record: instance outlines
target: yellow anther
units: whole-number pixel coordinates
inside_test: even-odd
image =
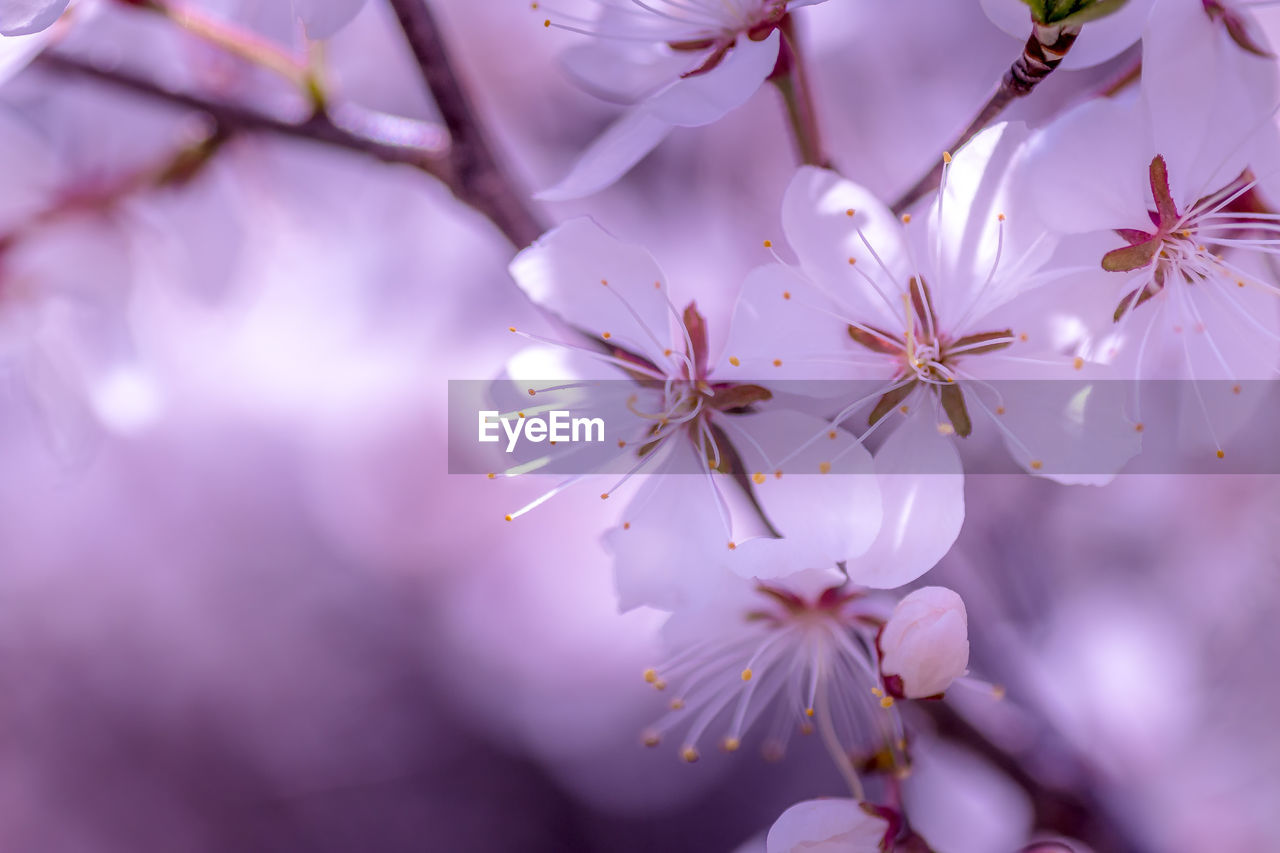
[[[672,354],[672,350],[668,348],[669,349],[664,349],[664,356],[668,356],[668,357]]]
[[[1026,342],[1030,339],[1027,333],[1021,333],[1019,336],[1019,340],[1022,342]]]
[[[1237,395],[1241,393],[1241,386],[1237,384],[1232,387],[1232,393]]]
[[[602,493],[599,497],[603,500],[607,500],[609,497],[609,493]]]
[[[543,24],[545,29],[546,28],[550,28],[551,24],[551,23],[550,19],[545,19]]]
[[[660,743],[660,737],[657,733],[649,732],[642,735],[642,742],[644,746],[652,748],[658,746]]]
[[[1084,367],[1084,359],[1078,356],[1073,359],[1072,363],[1075,370],[1080,370]]]
[[[823,461],[819,465],[819,469],[820,473],[825,474],[829,473],[832,467],[830,462]]]
[[[998,213],[997,217],[998,221],[1002,222],[1006,220],[1006,216],[1002,213]]]
[[[878,697],[884,695],[882,690],[878,687],[871,687],[871,694]]]
[[[948,436],[954,434],[954,427],[949,423],[943,422],[937,424],[937,430],[940,435]]]
[[[699,757],[699,754],[696,748],[692,746],[686,746],[681,751],[680,755],[687,763],[693,763],[697,761]]]
[[[735,542],[731,541],[730,541],[727,546],[729,550],[736,550],[737,546]]]
[[[608,283],[607,279],[601,279],[600,283],[601,283],[602,286],[606,286],[607,287],[609,283]]]
[[[1140,422],[1135,424],[1134,428],[1136,433],[1142,433],[1145,428],[1143,423]]]
[[[513,521],[513,516],[509,514],[508,514],[504,516],[504,517],[507,522],[509,522]]]
[[[685,703],[683,699],[678,697],[672,699],[669,705],[671,710],[680,710],[685,707]]]
[[[534,388],[531,388],[527,389],[529,396],[535,396],[536,392]]]
[[[781,367],[783,362],[779,359],[774,359],[772,363],[774,367]]]
[[[909,413],[909,408],[906,404],[899,407],[900,412],[905,415]]]
[[[848,264],[852,266],[856,264],[857,260],[856,258],[852,256],[848,258]]]
[[[911,214],[902,214],[901,221],[905,224],[909,224],[911,221]]]
[[[774,473],[775,479],[781,479],[783,475],[782,469],[777,469]]]
[[[602,333],[602,338],[607,340],[607,339],[611,338],[611,333],[607,331],[606,331]]]
[[[1004,415],[1006,410],[1005,407],[1001,405],[996,407],[995,412],[998,415]]]
[[[646,668],[643,673],[644,680],[648,683],[653,684],[658,680],[657,671],[653,668]]]
[[[791,298],[791,293],[788,291],[784,291],[782,295],[784,300],[790,300]]]
[[[1006,695],[1006,688],[1002,685],[992,685],[992,696],[998,700],[1004,699]]]
[[[508,330],[513,333],[516,332],[516,327],[512,326],[508,326]]]
[[[881,707],[886,709],[890,708],[894,705],[894,701],[893,697],[885,695],[880,699],[880,703]]]
[[[656,690],[661,691],[665,690],[667,686],[667,682],[661,679],[660,679],[652,685],[654,686]]]
[[[811,707],[805,709],[805,716],[812,718],[815,714],[815,710]]]
[[[1218,459],[1222,459],[1225,458],[1225,452],[1223,449],[1219,449],[1215,452]]]
[[[735,356],[729,358],[729,363],[735,367],[740,366],[740,359]]]
[[[718,465],[717,461],[713,458],[707,458],[708,468],[712,470],[717,469]]]
[[[950,164],[952,161],[952,156],[950,152],[944,151],[942,155],[943,163],[946,164]]]
[[[753,474],[752,479],[755,484],[763,484],[766,479],[765,475],[761,472],[757,472]]]
[[[618,447],[621,449],[626,447],[626,441],[620,439],[617,443]]]
[[[727,736],[722,742],[722,748],[727,752],[735,752],[741,745],[740,739],[733,736]]]
[[[856,213],[855,209],[850,208],[846,210],[846,215],[849,217],[853,217]]]
[[[491,480],[496,478],[496,474],[492,472],[491,472],[487,474],[487,479]]]
[[[741,679],[745,682],[750,681],[753,676],[753,671],[749,668],[747,668],[742,671],[741,675]]]
[[[773,244],[771,240],[767,239],[763,241],[763,247],[767,248],[771,248]]]
[[[1042,470],[1043,464],[1041,460],[1035,459],[1037,460],[1031,460],[1030,467],[1034,470]]]
[[[828,438],[831,440],[835,440],[837,437],[837,432],[833,430],[828,432]]]
[[[629,522],[624,522],[622,526],[624,530],[629,530],[631,527],[631,523]]]

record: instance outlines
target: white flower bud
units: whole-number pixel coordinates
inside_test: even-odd
[[[891,691],[903,698],[921,698],[942,694],[956,678],[964,674],[968,665],[967,613],[961,597],[952,590],[941,587],[926,587],[913,592],[900,601],[880,635],[881,669]]]
[[[766,853],[881,853],[890,825],[887,820],[864,809],[862,804],[855,800],[846,798],[825,798],[800,802],[786,810],[771,827],[766,840]]]

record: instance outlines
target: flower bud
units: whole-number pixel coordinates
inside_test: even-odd
[[[878,642],[881,658],[881,670],[890,692],[899,698],[922,698],[942,694],[956,678],[964,674],[968,663],[967,614],[961,597],[952,590],[941,587],[926,587],[913,592],[901,600],[881,632]]]
[[[787,809],[771,827],[766,840],[766,853],[881,853],[893,828],[889,820],[875,813],[874,809],[849,798],[824,798],[800,802]]]

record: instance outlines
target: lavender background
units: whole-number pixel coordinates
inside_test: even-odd
[[[190,187],[130,200],[131,333],[122,367],[103,376],[96,403],[110,430],[85,460],[53,459],[16,401],[0,410],[0,848],[15,851],[728,851],[757,837],[789,803],[841,789],[816,744],[804,743],[774,766],[750,750],[685,766],[669,750],[643,751],[637,733],[662,707],[638,676],[659,654],[657,612],[616,613],[607,559],[595,538],[618,511],[591,494],[569,494],[510,526],[500,516],[546,486],[446,474],[446,380],[494,377],[516,346],[505,327],[541,323],[504,272],[511,250],[494,230],[423,174],[298,142],[251,135],[234,139]],[[969,603],[974,673],[1003,684],[1026,715],[963,696],[957,700],[1045,785],[1078,792],[1125,827],[1130,840],[1108,849],[1255,851],[1280,850],[1277,627],[1277,482],[1267,477],[1124,477],[1104,489],[1074,488],[1013,476],[973,478],[968,485],[969,520],[954,551],[926,581],[956,587]],[[833,2],[805,11],[824,126],[840,168],[887,195],[906,186],[980,103],[1018,48],[970,2]],[[774,92],[764,91],[718,125],[677,134],[618,186],[595,198],[549,209],[554,220],[588,212],[614,232],[652,248],[675,286],[723,331],[737,282],[766,256],[759,241],[778,234],[777,206],[794,163]],[[549,184],[615,113],[565,81],[554,57],[574,36],[545,31],[523,2],[448,0],[435,5],[467,84],[506,159],[529,188]],[[36,67],[0,89],[0,102],[38,127],[73,179],[87,184],[151,161],[190,128],[184,113]],[[1000,853],[1025,845],[1034,805],[1014,782],[969,750],[939,743],[906,785],[914,817],[940,852]],[[134,10],[106,3],[61,49],[271,110],[291,108],[284,86]],[[343,99],[426,119],[433,113],[385,7],[375,1],[332,43],[328,58]],[[1034,121],[1092,90],[1128,60],[1053,76],[1019,112]],[[264,3],[208,4],[287,41],[288,9]]]

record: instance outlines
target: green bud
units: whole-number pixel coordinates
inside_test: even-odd
[[[1077,26],[1106,16],[1120,9],[1129,0],[1022,0],[1030,7],[1033,20],[1040,25],[1065,26]]]

